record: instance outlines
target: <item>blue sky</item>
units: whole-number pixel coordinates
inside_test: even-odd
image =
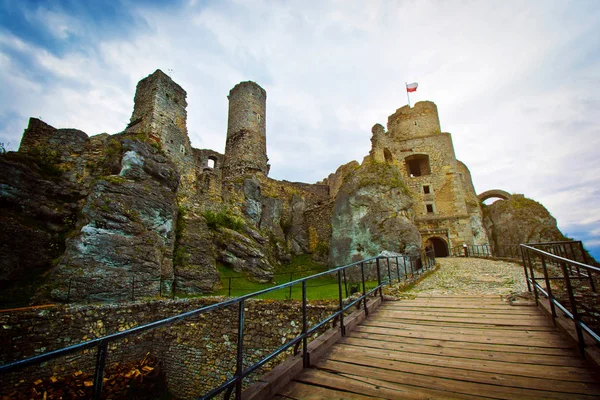
[[[0,0],[0,140],[16,151],[29,116],[39,117],[56,127],[75,127],[92,135],[103,132],[115,133],[124,129],[131,115],[136,82],[159,68],[166,72],[188,92],[188,128],[193,147],[224,151],[228,91],[239,81],[254,80],[267,90],[267,142],[272,178],[309,182],[321,180],[343,163],[362,159],[369,151],[372,125],[387,122],[387,116],[406,103],[404,81],[418,81],[419,87],[411,101],[432,100],[438,105],[442,130],[452,133],[457,157],[469,166],[478,192],[496,188],[528,196],[546,205],[565,234],[580,239],[600,258],[600,127],[597,116],[600,105],[600,6],[598,0],[556,1],[431,0],[413,1],[132,1],[46,1]]]

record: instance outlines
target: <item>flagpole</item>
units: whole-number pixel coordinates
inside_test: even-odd
[[[407,82],[405,82],[405,88],[407,93],[408,105],[410,108],[410,99],[409,95],[408,86]]]

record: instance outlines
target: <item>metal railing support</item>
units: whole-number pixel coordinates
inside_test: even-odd
[[[561,266],[563,273],[571,306],[571,313],[572,313],[578,339],[578,344],[581,357],[585,359],[585,343],[582,329],[581,324],[581,319],[580,315],[578,311],[577,305],[568,271],[565,263],[562,263]]]
[[[365,281],[364,262],[360,262],[361,268],[362,285],[363,295],[363,302],[365,314],[365,316],[368,316],[369,314],[367,302],[366,287]]]
[[[548,271],[545,258],[541,256],[541,260],[544,276],[544,277],[546,284],[546,291],[548,295],[548,298],[550,305],[552,316],[552,320],[554,325],[556,325],[556,315],[557,317],[554,300],[555,301],[554,297],[552,293],[552,287],[551,287],[549,278]]]

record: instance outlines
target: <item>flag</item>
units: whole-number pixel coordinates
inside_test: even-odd
[[[415,92],[417,90],[418,84],[419,83],[414,82],[413,83],[407,84],[406,85],[407,92]]]

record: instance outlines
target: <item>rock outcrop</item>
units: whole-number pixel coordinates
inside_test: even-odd
[[[491,204],[483,206],[484,218],[484,223],[493,253],[501,252],[508,246],[523,243],[537,243],[547,241],[567,240],[558,228],[556,220],[543,205],[522,195],[513,195],[509,200],[499,200]]]
[[[121,168],[119,174],[99,177],[91,188],[81,212],[76,231],[65,241],[66,249],[52,273],[51,296],[56,299],[82,301],[111,301],[129,298],[132,291],[142,295],[157,295],[174,280],[173,254],[177,216],[176,192],[179,182],[179,176],[174,166],[159,150],[147,143],[125,138],[122,142]]]
[[[336,198],[333,212],[330,262],[334,265],[342,265],[365,258],[376,256],[383,250],[392,251],[412,255],[417,254],[420,249],[421,235],[411,220],[413,216],[411,208],[413,201],[403,181],[397,165],[383,162],[379,163],[367,158],[362,165],[356,168],[345,176]]]

